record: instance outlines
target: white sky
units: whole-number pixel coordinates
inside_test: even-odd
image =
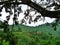
[[[53,19],[46,17],[45,16],[45,21],[41,20],[42,21],[38,21],[35,23],[33,22],[30,24],[29,25],[28,20],[27,21],[26,20],[27,24],[23,24],[29,26],[36,26],[47,23],[47,22],[51,23],[56,19],[52,18]],[[2,17],[0,17],[0,20],[3,20],[1,21],[6,20],[6,16],[10,14],[5,12],[5,8],[3,8],[1,13],[2,15]],[[22,22],[20,21],[24,18],[24,14],[22,13],[20,13],[18,19],[20,22]],[[13,16],[12,14],[9,21],[9,25],[12,25],[13,23],[13,19],[12,21]],[[22,6],[23,9],[21,10],[25,11],[27,9],[26,5]],[[32,16],[34,13],[35,12],[31,12]],[[13,9],[12,10],[14,13]],[[38,12],[37,14],[39,14]],[[42,17],[42,19],[43,19],[43,18]]]
[[[53,21],[55,21],[55,18],[53,18],[52,19],[48,17],[45,17],[45,21],[41,20],[41,21],[37,21],[36,23],[33,22],[30,24],[28,23],[28,20],[26,20],[26,22],[27,24],[24,23],[24,25],[27,25],[27,26],[38,26],[38,25],[41,25],[44,24],[48,22],[48,23],[52,23]],[[6,16],[8,16],[10,14],[5,12],[5,8],[3,8],[1,14],[2,14],[2,17],[0,17],[0,19],[2,21],[6,20]],[[24,18],[24,14],[22,13],[20,13],[18,18],[19,23],[21,23],[21,20]],[[12,18],[13,18],[13,14],[11,16],[9,21],[9,25],[12,25],[13,24],[13,19]],[[31,16],[33,16],[33,19],[36,17],[36,15],[41,15],[38,13],[36,15],[34,15],[35,12],[34,11],[30,12]],[[26,11],[27,8],[27,5],[22,5],[22,10],[23,10],[23,12]],[[36,0],[37,3],[39,3],[40,0]],[[46,3],[46,0],[43,1],[44,3]],[[14,9],[11,10],[14,12]],[[40,5],[42,2],[40,2]],[[51,10],[53,10],[53,8]],[[41,17],[43,19],[43,17]],[[51,0],[52,1],[52,0]],[[21,5],[20,5],[21,6]],[[33,15],[34,15],[34,16]]]

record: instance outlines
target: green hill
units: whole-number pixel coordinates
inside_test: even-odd
[[[45,25],[40,25],[36,27],[31,27],[20,24],[18,25],[14,25],[13,29],[15,29],[12,31],[16,31],[29,32],[34,32],[38,31],[39,32],[43,32],[48,34],[52,34],[57,36],[58,35],[59,37],[60,33],[60,25],[58,26],[56,31],[55,32],[51,24],[49,25],[43,24]],[[13,26],[10,26],[10,30],[12,27]]]
[[[57,31],[54,31],[54,30],[51,24],[49,25],[46,24],[35,27],[31,27],[20,24],[18,25],[13,25],[15,26],[11,25],[7,27],[11,28],[9,29],[12,30],[12,33],[0,31],[0,37],[0,41],[4,41],[0,44],[7,45],[13,44],[12,45],[14,44],[21,45],[60,45],[60,32],[59,28],[60,30],[60,25],[58,26]],[[9,43],[13,41],[15,43]],[[2,28],[0,27],[0,30],[4,28]],[[1,24],[2,24],[2,23],[1,22]],[[13,27],[13,28],[12,29],[12,27]],[[1,40],[2,39],[4,40]]]
[[[39,32],[43,32],[48,34],[52,34],[57,36],[58,35],[59,37],[60,33],[60,23],[58,27],[57,25],[57,30],[55,32],[51,24],[49,25],[45,24],[34,27],[30,27],[25,25],[20,24],[18,25],[13,25],[15,26],[10,25],[9,27],[11,31],[13,26],[13,31],[17,31],[28,32],[34,32],[38,31]],[[0,26],[2,24],[1,20],[0,22]],[[1,28],[0,27],[0,29],[1,29]]]

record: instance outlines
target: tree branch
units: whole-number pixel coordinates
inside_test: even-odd
[[[43,8],[35,3],[34,2],[30,2],[30,4],[26,4],[33,8],[37,10],[38,12],[42,14],[42,16],[47,17],[56,18],[60,18],[60,10],[56,11],[49,11],[44,8]]]
[[[39,12],[39,14],[40,12],[42,16],[47,17],[56,18],[60,18],[60,10],[56,11],[49,11],[35,3],[30,0],[25,0],[27,1],[24,0],[20,0],[25,3],[27,3],[25,4],[33,8]],[[59,4],[59,6],[60,6],[60,5]]]
[[[21,3],[19,2],[15,3],[17,2],[11,2],[11,4],[25,4],[33,8],[39,12],[39,14],[40,12],[42,16],[47,17],[56,18],[60,18],[60,10],[56,11],[49,11],[35,3],[30,0],[21,0],[22,2]],[[5,2],[0,2],[0,5],[4,3],[7,3]],[[10,5],[10,2],[9,3]]]

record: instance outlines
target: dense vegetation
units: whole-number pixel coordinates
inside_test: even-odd
[[[41,25],[36,27],[28,27],[28,26],[25,26],[20,24],[20,25],[17,25],[18,26],[14,25],[13,30],[12,30],[12,25],[8,26],[9,30],[8,32],[5,32],[3,31],[4,29],[3,28],[0,28],[0,45],[60,45],[60,36],[59,35],[60,35],[59,31],[60,33],[59,28],[60,26],[59,25],[57,31],[54,31],[53,28],[51,27],[51,25],[49,25],[47,26],[47,24],[44,25]],[[11,31],[12,30],[12,31]]]
[[[3,33],[5,32],[0,32],[0,45],[14,45],[12,44],[19,45],[60,45],[60,35],[59,37],[53,36],[55,35],[50,35],[46,33],[40,32],[35,33],[37,32],[13,32],[12,31],[13,35],[11,38],[9,34],[9,37],[7,37],[8,34]],[[5,40],[5,38],[6,38],[6,39]],[[1,43],[1,41],[2,41],[2,42]],[[11,42],[10,43],[10,41],[11,41]]]

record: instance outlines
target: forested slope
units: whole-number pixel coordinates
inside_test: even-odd
[[[57,30],[55,32],[54,29],[51,24],[45,24],[34,27],[30,27],[25,25],[20,24],[18,25],[14,25],[13,29],[15,29],[12,31],[16,31],[29,32],[41,32],[49,34],[52,34],[57,36],[58,35],[59,37],[60,33],[60,24],[58,27],[57,25]],[[11,30],[12,26],[12,24],[10,27]]]

